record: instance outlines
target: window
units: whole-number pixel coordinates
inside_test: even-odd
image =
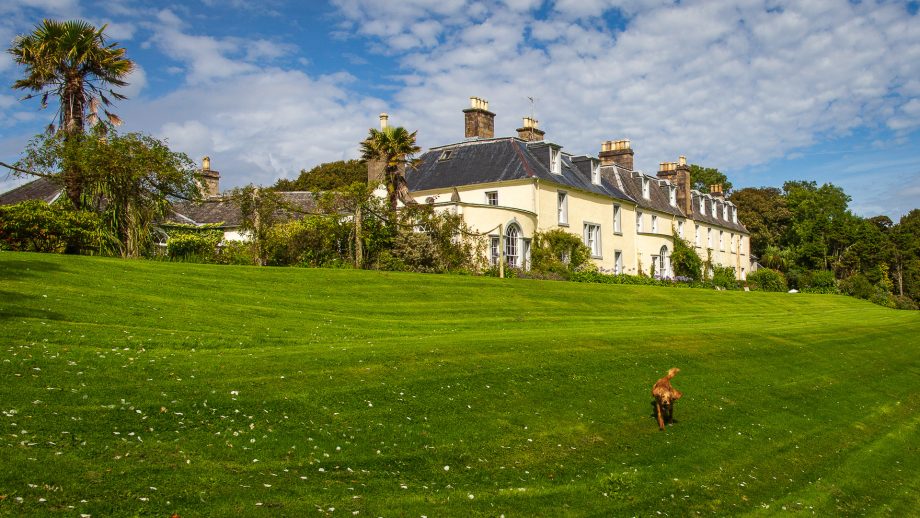
[[[505,259],[509,267],[516,268],[521,266],[519,254],[520,248],[519,240],[520,234],[519,228],[515,223],[508,226],[506,233],[505,246]]]
[[[739,236],[739,254],[744,254],[744,246],[743,248],[744,240],[744,236],[742,235],[743,236]]]
[[[568,225],[567,197],[567,193],[560,191],[558,194],[558,221],[559,225]]]
[[[439,160],[447,160],[451,158],[453,151],[454,150],[444,150],[441,155],[440,154]]]
[[[728,221],[729,221],[729,208],[727,204],[723,204],[723,220]]]
[[[636,214],[636,231],[639,233],[643,232],[643,215],[641,211],[637,211]]]
[[[700,242],[701,236],[700,227],[696,225],[695,229],[695,233],[694,244],[696,247],[700,247]]]
[[[613,208],[614,212],[613,213],[613,226],[615,234],[622,234],[621,211],[621,205],[614,205]]]
[[[602,257],[600,225],[586,223],[584,226],[584,242],[591,252],[592,257],[598,258]]]
[[[684,221],[678,221],[678,234],[681,239],[685,238],[684,237]]]
[[[614,274],[623,274],[624,272],[623,267],[623,263],[622,252],[618,250],[615,251]]]
[[[562,174],[561,161],[561,153],[559,149],[550,147],[550,151],[551,171],[554,174]]]
[[[651,217],[651,232],[653,233],[657,233],[658,231],[658,216],[653,214]]]
[[[642,194],[643,198],[648,199],[650,198],[650,181],[648,178],[644,177],[642,179]]]
[[[677,188],[674,186],[669,186],[669,199],[670,205],[676,207],[677,205]]]
[[[699,211],[701,215],[706,215],[706,211],[705,200],[702,196],[699,199]]]
[[[720,252],[725,250],[724,243],[724,231],[719,230],[719,248]]]
[[[713,246],[712,232],[712,228],[707,228],[707,247],[711,249]]]
[[[497,236],[490,236],[490,265],[494,266],[498,265],[500,258],[500,238]]]
[[[590,161],[591,167],[591,180],[593,184],[597,185],[601,185],[600,174],[600,170],[599,163],[592,160]]]
[[[730,233],[730,250],[731,254],[736,252],[735,241],[735,237],[734,233]]]
[[[490,191],[485,193],[486,197],[486,203],[489,205],[498,205],[498,192],[496,191]]]
[[[522,239],[523,248],[522,263],[522,268],[526,270],[530,270],[531,264],[531,253],[530,255],[531,247],[531,239]]]
[[[734,223],[737,224],[738,222],[737,212],[737,208],[733,208],[731,212],[732,212],[732,218]]]

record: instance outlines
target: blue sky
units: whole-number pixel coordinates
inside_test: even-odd
[[[108,23],[107,33],[140,65],[115,112],[126,120],[126,129],[156,135],[196,160],[210,154],[213,167],[221,171],[223,189],[248,183],[269,184],[322,162],[357,157],[358,143],[384,110],[392,122],[417,131],[423,148],[463,140],[462,112],[472,95],[487,99],[496,116],[496,134],[512,135],[532,106],[548,138],[574,153],[598,154],[602,140],[631,138],[638,167],[654,174],[658,163],[686,155],[690,162],[722,169],[737,186],[781,186],[785,180],[812,180],[840,184],[853,199],[851,209],[864,216],[886,214],[895,219],[920,204],[920,18],[916,2],[751,0],[745,2],[636,0],[412,0],[248,1],[190,0],[183,2],[56,0],[7,0],[0,8],[0,39],[7,43],[46,17]],[[25,142],[54,119],[53,109],[43,110],[8,87],[21,73],[7,54],[0,59],[0,128],[0,161],[15,161]],[[23,181],[0,175],[0,191]]]

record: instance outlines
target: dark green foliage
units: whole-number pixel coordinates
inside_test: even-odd
[[[268,266],[339,266],[350,262],[348,236],[351,229],[335,216],[308,216],[304,218],[276,224],[267,230],[264,247]]]
[[[85,253],[105,253],[113,243],[113,237],[108,233],[102,220],[96,213],[89,211],[68,210],[63,204],[50,205],[40,200],[32,200],[13,205],[0,206],[0,249],[6,250],[62,253],[68,245]]]
[[[694,164],[690,165],[691,188],[704,193],[709,193],[711,185],[721,184],[724,193],[729,193],[732,188],[732,183],[728,180],[726,175],[722,173],[716,168],[708,168]]]
[[[382,251],[377,262],[377,268],[385,270],[421,272],[419,273],[480,273],[485,268],[484,253],[484,237],[472,233],[461,216],[441,211],[437,211],[427,206],[417,206],[406,209],[399,215],[401,223],[390,249]]]
[[[745,188],[731,193],[730,199],[738,208],[738,216],[751,233],[750,242],[751,253],[763,260],[770,246],[778,248],[782,243],[792,219],[792,214],[786,206],[786,201],[780,189],[772,187]],[[777,268],[762,261],[761,263],[771,268]]]
[[[166,229],[168,236],[166,247],[167,256],[172,259],[193,262],[214,262],[217,253],[218,245],[223,237],[223,231],[210,225],[201,227],[180,225],[176,225]]]
[[[767,268],[761,268],[748,274],[746,280],[749,286],[752,290],[778,292],[784,292],[788,289],[785,277],[781,272]]]
[[[699,281],[702,277],[703,262],[692,246],[678,236],[676,232],[672,235],[673,249],[671,256],[672,267],[676,276],[688,278],[693,281]]]
[[[588,262],[590,258],[590,251],[584,243],[581,237],[561,229],[554,229],[544,232],[537,232],[534,237],[531,252],[532,271],[540,273],[553,275],[565,278]]]
[[[255,265],[252,254],[252,248],[250,243],[239,241],[225,241],[219,245],[217,253],[213,258],[213,262],[217,264],[232,265]]]
[[[731,290],[738,289],[738,283],[736,279],[736,273],[734,267],[715,265],[713,268],[713,275],[711,281],[713,286]]]
[[[367,184],[367,163],[360,160],[347,160],[321,164],[309,170],[302,170],[298,178],[293,180],[279,179],[271,189],[279,191],[308,191],[313,192],[338,190],[350,186],[355,183]]]

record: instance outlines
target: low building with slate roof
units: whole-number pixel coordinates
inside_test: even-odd
[[[559,228],[581,236],[597,266],[610,272],[634,274],[649,273],[663,277],[674,276],[670,260],[674,232],[695,247],[704,261],[711,256],[713,264],[733,267],[741,280],[750,271],[749,232],[737,218],[737,208],[723,197],[721,186],[713,186],[710,194],[691,190],[689,166],[683,156],[676,162],[663,162],[655,176],[634,170],[630,140],[604,141],[598,156],[568,154],[561,145],[546,139],[536,120],[526,116],[517,136],[494,137],[494,116],[485,100],[473,96],[470,107],[464,110],[465,140],[429,149],[405,175],[414,200],[461,214],[470,226],[489,237],[489,259],[494,263],[504,261],[511,267],[529,269],[531,243],[535,233]],[[381,114],[381,126],[387,125],[387,114]],[[369,179],[378,178],[369,170]]]

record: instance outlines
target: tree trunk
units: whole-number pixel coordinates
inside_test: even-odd
[[[259,189],[255,188],[253,191],[253,205],[254,209],[253,222],[253,240],[254,244],[256,265],[260,267],[264,265],[262,250],[262,231],[261,227]]]
[[[354,218],[355,218],[355,266],[358,270],[363,268],[363,250],[362,227],[362,209],[360,203],[356,207]]]

